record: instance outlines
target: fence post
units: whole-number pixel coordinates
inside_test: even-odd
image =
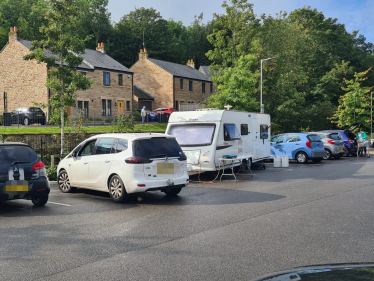
[[[51,155],[51,168],[54,168],[55,155]]]

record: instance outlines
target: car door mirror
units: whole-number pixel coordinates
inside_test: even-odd
[[[72,157],[76,158],[78,153],[76,149],[75,151],[72,152]]]

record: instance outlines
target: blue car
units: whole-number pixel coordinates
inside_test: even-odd
[[[158,121],[158,117],[156,113],[152,112],[150,112],[149,115],[149,121],[152,122],[157,122]]]
[[[286,133],[277,135],[271,138],[271,156],[273,159],[276,155],[278,157],[287,156],[291,160],[295,160],[299,163],[307,163],[310,158],[314,162],[320,162],[326,154],[326,152],[324,149],[323,144],[319,137],[315,134],[305,133]]]
[[[358,147],[356,136],[352,131],[356,128],[362,124],[356,123],[351,126],[352,127],[347,128],[344,130],[330,130],[320,131],[323,132],[334,132],[339,133],[344,145],[344,151],[342,155],[343,157],[347,157],[351,155],[355,156],[357,152],[357,145]]]

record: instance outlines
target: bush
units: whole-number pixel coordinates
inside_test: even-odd
[[[51,168],[53,167],[49,168],[45,171],[47,171],[47,176],[50,181],[57,181],[57,167],[55,167]]]
[[[113,133],[124,133],[128,131],[133,132],[135,128],[134,120],[132,116],[121,115],[117,115],[115,119],[115,122],[113,123],[112,130]]]
[[[3,113],[4,112],[0,111],[0,125],[3,125]]]
[[[141,121],[141,116],[140,112],[136,109],[134,109],[133,112],[133,116],[135,121]]]

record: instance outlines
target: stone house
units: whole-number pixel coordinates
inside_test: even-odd
[[[196,69],[193,60],[189,60],[187,65],[183,65],[155,59],[149,58],[146,49],[141,49],[139,55],[139,59],[130,69],[134,74],[134,85],[146,92],[154,98],[153,103],[144,103],[134,102],[139,109],[141,105],[146,105],[147,109],[153,110],[160,107],[174,107],[179,110],[181,104],[205,104],[206,100],[216,89],[211,80],[210,76],[203,73]]]
[[[77,67],[77,71],[84,73],[89,79],[95,81],[90,90],[77,92],[76,99],[76,105],[68,110],[68,114],[73,116],[82,110],[87,117],[92,118],[112,119],[118,114],[130,114],[132,111],[133,89],[133,72],[106,54],[103,42],[99,44],[96,50],[86,49],[83,55],[83,63]],[[43,103],[47,104],[52,93],[46,86],[47,74],[47,66],[43,63],[39,64],[34,60],[29,61],[23,60],[23,57],[30,52],[31,41],[26,40],[19,38],[17,27],[13,27],[10,31],[9,36],[9,41],[0,52],[0,111],[11,111],[19,107],[25,107],[34,106],[34,102]],[[51,109],[44,109],[48,119]],[[50,52],[46,51],[46,56],[51,56]]]

